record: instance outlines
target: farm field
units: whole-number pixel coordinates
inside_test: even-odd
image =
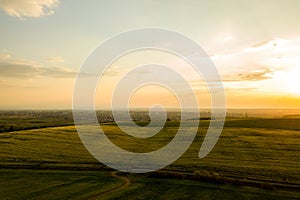
[[[264,190],[259,188],[239,187],[234,186],[208,183],[198,181],[170,179],[148,178],[137,175],[130,175],[129,178],[133,181],[129,186],[122,187],[123,182],[119,179],[111,176],[108,172],[82,171],[30,170],[12,170],[2,169],[0,172],[1,177],[0,188],[0,198],[3,199],[232,199],[233,197],[239,199],[253,199],[257,198],[266,199],[297,199],[297,193],[289,191],[284,191]],[[113,191],[111,194],[105,191]],[[114,188],[121,188],[114,191]]]
[[[240,187],[229,185],[219,184],[215,184],[197,181],[186,180],[168,179],[162,179],[156,178],[156,179],[140,177],[133,177],[134,183],[129,187],[125,190],[114,193],[106,199],[171,199],[185,199],[187,200],[192,199],[196,200],[201,199],[227,199],[229,200],[234,198],[239,199],[295,199],[299,198],[299,194],[294,191],[287,191],[277,190],[279,191],[260,189],[261,188],[244,187]]]
[[[1,44],[0,61],[0,200],[97,200],[101,199],[126,200],[196,200],[200,199],[227,200],[300,200],[300,11],[300,0],[271,0],[257,1],[219,0],[159,1],[155,0],[103,1],[41,0],[0,0]]]
[[[265,122],[252,127],[253,121],[259,121],[258,117],[247,119],[228,119],[221,136],[213,151],[203,159],[198,159],[198,153],[207,129],[208,120],[201,122],[194,142],[181,158],[169,166],[156,172],[139,175],[121,175],[117,177],[111,176],[111,170],[94,159],[84,147],[81,142],[74,126],[53,127],[6,132],[0,133],[0,159],[1,187],[0,194],[2,199],[19,199],[23,197],[34,199],[68,199],[72,198],[85,199],[97,199],[99,194],[124,184],[123,176],[131,180],[131,185],[100,197],[110,199],[146,199],[150,199],[160,194],[161,199],[175,199],[179,197],[183,199],[199,198],[216,199],[231,199],[235,197],[239,199],[254,199],[259,197],[265,199],[295,199],[300,198],[300,148],[299,119],[295,118],[288,121],[284,118],[261,119]],[[113,122],[103,123],[101,126],[112,142],[124,149],[134,152],[148,152],[162,147],[172,140],[180,123],[176,121],[169,121],[161,132],[151,138],[145,139],[138,139],[124,134]],[[148,122],[138,122],[144,125]]]
[[[122,184],[118,179],[109,175],[109,173],[103,172],[92,172],[86,171],[83,173],[80,171],[73,171],[29,170],[13,170],[1,169],[0,172],[1,179],[0,186],[0,199],[85,199],[97,194],[115,187]]]

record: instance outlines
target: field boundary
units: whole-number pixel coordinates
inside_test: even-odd
[[[139,176],[144,176],[148,178],[168,179],[185,180],[190,180],[203,182],[217,184],[226,184],[243,187],[245,186],[264,189],[271,190],[281,189],[295,191],[300,191],[300,184],[291,184],[293,183],[284,184],[280,183],[256,180],[246,179],[242,179],[226,177],[214,176],[204,176],[191,173],[166,171],[154,171],[156,172],[151,172]],[[0,169],[13,169],[20,170],[24,169],[29,170],[43,170],[66,171],[104,171],[111,172],[112,176],[122,179],[125,183],[129,185],[128,180],[130,178],[123,176],[119,176],[116,171],[112,172],[111,169],[105,167],[100,165],[96,166],[55,166],[45,165],[45,166],[38,164],[19,165],[15,165],[11,164],[12,165],[0,165]]]
[[[219,184],[228,184],[238,186],[247,186],[257,188],[272,190],[279,189],[283,189],[295,191],[299,191],[300,189],[300,184],[284,184],[273,182],[264,181],[247,179],[242,179],[226,177],[214,176],[203,176],[190,173],[177,172],[163,171],[158,171],[154,172],[148,173],[147,177],[152,178],[172,179],[183,180],[192,180],[210,183]]]

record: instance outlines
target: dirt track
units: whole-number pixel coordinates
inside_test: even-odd
[[[116,171],[115,172],[111,172],[111,176],[115,177],[122,180],[123,182],[124,183],[120,185],[110,189],[102,192],[89,198],[89,200],[97,200],[101,199],[107,195],[111,194],[127,187],[131,184],[131,180],[128,177],[124,176],[119,176]]]

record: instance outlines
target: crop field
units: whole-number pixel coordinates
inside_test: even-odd
[[[233,197],[239,199],[253,199],[257,198],[264,199],[297,199],[296,192],[286,191],[282,191],[266,190],[258,188],[242,187],[227,185],[207,183],[197,181],[172,179],[146,178],[142,176],[132,175],[128,177],[133,181],[129,186],[121,188],[123,181],[111,176],[107,172],[91,171],[67,171],[45,170],[14,170],[0,169],[1,180],[0,185],[0,198],[3,199],[232,199]],[[113,191],[111,194],[105,191]],[[120,188],[114,191],[114,188]]]
[[[81,142],[74,126],[63,126],[6,132],[0,133],[0,170],[1,176],[0,199],[19,199],[23,197],[33,199],[85,199],[89,198],[94,199],[102,198],[115,199],[152,199],[159,195],[163,199],[197,199],[201,198],[212,199],[231,199],[235,197],[239,199],[253,199],[257,198],[270,199],[300,199],[300,145],[299,119],[286,120],[286,118],[262,119],[263,123],[258,123],[253,127],[253,122],[261,119],[235,119],[227,120],[225,127],[217,144],[207,157],[199,160],[198,156],[199,150],[207,130],[208,121],[201,122],[194,142],[181,158],[167,167],[153,173],[112,176],[109,168],[103,165],[90,155]],[[157,135],[147,139],[137,139],[122,132],[115,123],[111,122],[102,123],[101,126],[112,142],[124,149],[134,152],[149,152],[160,148],[169,143],[175,135],[179,125],[179,121],[169,121]],[[124,185],[124,179],[130,180],[128,185]],[[146,121],[139,124],[145,125]],[[111,188],[114,192],[108,192]]]
[[[32,111],[1,111],[0,114],[0,133],[3,132],[7,132],[19,130],[34,129],[36,129],[46,127],[50,127],[70,125],[73,124],[72,112],[68,111],[39,111],[36,110]]]
[[[1,179],[0,186],[0,199],[85,199],[97,194],[115,187],[121,184],[117,178],[111,176],[107,173],[103,172],[89,172],[87,171],[83,173],[78,171],[46,171],[40,170],[36,171],[30,170],[10,170],[2,169],[0,172]]]
[[[258,188],[244,187],[238,187],[230,185],[222,184],[217,184],[207,183],[196,181],[187,180],[169,179],[158,179],[160,178],[153,179],[137,177],[131,178],[135,181],[132,185],[125,190],[114,193],[106,199],[171,199],[184,199],[188,200],[191,199],[195,200],[202,199],[229,199],[227,200],[236,199],[273,199],[271,200],[279,199],[296,199],[300,197],[296,192],[277,190],[267,190]]]

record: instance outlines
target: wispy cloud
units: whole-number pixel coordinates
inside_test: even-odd
[[[54,9],[58,6],[59,2],[59,0],[0,0],[0,8],[5,11],[8,15],[20,18],[20,19],[24,19],[24,17],[39,17],[51,15],[54,13]]]
[[[241,73],[229,76],[224,76],[223,81],[226,82],[244,81],[260,81],[264,80],[271,79],[273,74],[274,70],[267,68],[264,69],[251,71],[246,73]]]
[[[269,79],[273,78],[272,77],[273,70],[272,72],[272,70],[267,68],[268,69],[260,70],[252,71],[247,74],[240,74],[237,76],[241,79],[239,80],[252,81],[259,81]]]
[[[74,78],[77,74],[77,72],[69,70],[69,69],[61,67],[57,67],[47,68],[44,67],[39,69],[39,75],[41,76],[45,76],[57,78]]]
[[[271,41],[261,41],[259,42],[254,44],[250,47],[255,48],[265,46]]]
[[[130,72],[130,71],[130,67],[123,66],[119,65],[110,65],[106,70],[104,74],[104,76],[123,76]],[[131,69],[132,70],[136,70],[130,75],[142,75],[151,74],[154,72],[149,68],[137,68],[137,70],[135,67]],[[138,67],[137,65],[136,67]]]
[[[260,41],[246,47],[238,50],[229,54],[221,54],[215,55],[211,57],[218,68],[220,73],[225,81],[229,82],[252,81],[252,82],[265,80],[274,78],[274,74],[279,71],[293,71],[294,69],[298,69],[300,62],[299,54],[300,52],[300,38],[289,39],[275,38],[268,41]]]
[[[2,53],[4,54],[0,54],[0,60],[5,60],[11,58],[11,55],[8,53]]]
[[[47,63],[48,62],[55,63],[60,63],[64,62],[64,59],[62,57],[58,56],[54,56],[46,58]]]
[[[77,73],[66,68],[60,67],[48,67],[37,64],[32,62],[20,61],[11,61],[13,62],[0,61],[0,71],[1,71],[0,75],[1,77],[10,78],[23,78],[21,79],[28,78],[44,77],[63,78],[73,78],[75,77]]]

